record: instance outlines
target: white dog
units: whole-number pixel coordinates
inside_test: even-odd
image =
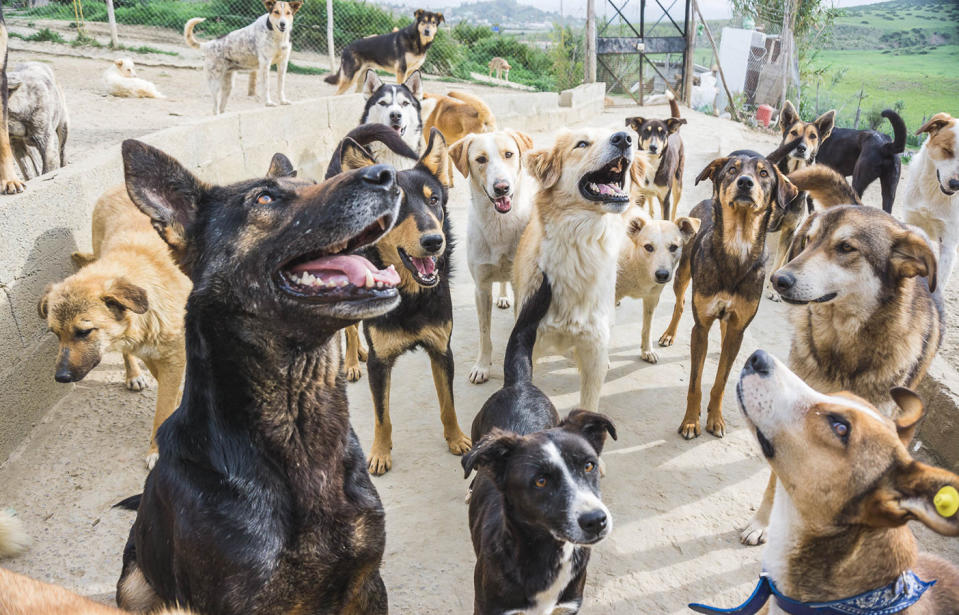
[[[930,135],[910,164],[904,197],[898,200],[904,204],[904,221],[923,229],[929,238],[939,243],[940,249],[938,267],[938,289],[945,289],[954,266],[959,240],[959,122],[947,113],[937,113],[916,132]]]
[[[103,80],[107,90],[110,95],[118,97],[150,98],[165,98],[153,83],[138,77],[134,63],[130,58],[115,59],[113,64],[103,73]]]
[[[468,135],[455,143],[450,150],[451,158],[462,175],[470,180],[471,198],[468,220],[467,243],[467,257],[469,269],[475,284],[475,299],[479,323],[480,341],[479,353],[475,364],[469,373],[469,381],[476,384],[488,381],[492,360],[491,321],[493,282],[499,282],[499,296],[497,306],[504,309],[510,305],[506,287],[512,276],[513,260],[519,241],[532,213],[532,199],[536,189],[535,182],[523,166],[522,155],[533,146],[531,138],[524,133],[508,130],[498,132]]]
[[[203,22],[204,18],[194,18],[185,23],[184,34],[187,44],[192,47],[203,51],[208,84],[214,99],[214,114],[224,113],[233,85],[234,72],[257,70],[256,83],[261,93],[258,98],[268,106],[275,106],[270,96],[268,78],[270,67],[275,63],[278,68],[278,89],[280,104],[290,104],[285,93],[285,79],[291,51],[290,37],[294,16],[303,4],[299,1],[263,0],[268,12],[249,25],[212,41],[201,43],[194,37],[193,31],[196,25]]]

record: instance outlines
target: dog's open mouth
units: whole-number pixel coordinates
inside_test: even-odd
[[[378,269],[363,256],[352,253],[377,241],[392,225],[391,215],[384,215],[353,237],[319,250],[300,255],[285,264],[278,272],[279,286],[283,292],[298,299],[319,303],[333,303],[347,301],[390,298],[397,296],[400,277],[392,266],[382,270]]]
[[[625,157],[620,157],[601,169],[585,175],[580,181],[579,186],[581,194],[588,200],[602,202],[628,202],[629,196],[624,190],[626,173],[628,172],[629,162]]]
[[[494,198],[490,198],[493,204],[496,211],[500,213],[508,213],[511,209],[511,195],[507,195]]]
[[[780,297],[787,303],[795,305],[804,305],[812,303],[826,303],[836,298],[837,294],[835,291],[831,293],[828,293],[816,299],[810,300],[799,300],[791,298],[781,294]]]
[[[439,277],[437,267],[437,259],[435,256],[421,257],[412,257],[404,250],[398,247],[397,249],[402,263],[412,274],[417,283],[426,287],[431,287],[436,285],[439,281]]]
[[[388,125],[401,137],[405,135],[406,127],[399,122],[395,122]]]

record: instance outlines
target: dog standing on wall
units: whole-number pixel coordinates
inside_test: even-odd
[[[55,78],[52,68],[36,61],[16,65],[7,75],[8,93],[8,127],[10,142],[24,178],[29,179],[60,168],[66,164],[65,153],[69,120],[65,97]]]
[[[202,43],[195,38],[193,30],[205,18],[193,18],[186,23],[183,36],[190,47],[201,50],[204,55],[204,65],[210,90],[213,97],[213,114],[224,113],[232,89],[235,72],[255,70],[258,76],[251,78],[251,83],[258,83],[261,92],[258,98],[268,106],[276,106],[271,98],[268,79],[270,68],[273,64],[277,65],[279,104],[290,104],[285,92],[285,79],[292,47],[290,38],[294,16],[302,5],[302,1],[264,0],[264,5],[268,12],[249,25],[212,41]]]

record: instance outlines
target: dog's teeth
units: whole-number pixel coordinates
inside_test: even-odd
[[[376,287],[379,288],[384,288],[384,283],[381,281],[376,281]]]
[[[595,192],[599,192],[599,188],[597,184],[595,183],[590,183],[589,186],[591,190]]]
[[[370,288],[375,287],[375,281],[373,277],[372,272],[366,269],[365,287]]]
[[[342,279],[344,280],[340,280],[339,285],[342,289],[342,287],[346,287],[348,284],[349,283],[348,280]]]
[[[385,219],[381,218],[377,220],[378,226],[379,226],[381,230],[386,230],[386,224]]]

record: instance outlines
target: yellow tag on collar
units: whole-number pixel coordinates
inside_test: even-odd
[[[943,518],[949,518],[955,515],[959,509],[959,492],[956,488],[947,485],[939,490],[934,498],[934,504],[937,511]]]

